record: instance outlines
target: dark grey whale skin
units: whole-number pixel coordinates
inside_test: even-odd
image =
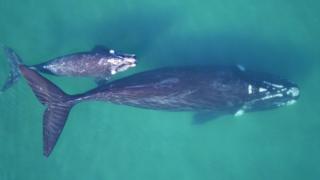
[[[98,87],[81,94],[73,95],[69,95],[65,93],[58,87],[35,71],[25,66],[20,66],[20,70],[40,102],[47,107],[43,117],[43,127],[44,155],[49,156],[53,149],[62,131],[70,111],[73,106],[78,103],[92,100],[109,102],[117,104],[149,109],[173,111],[191,111],[197,113],[195,117],[201,122],[220,115],[231,114],[240,115],[244,112],[270,109],[294,103],[299,96],[299,89],[297,85],[289,81],[266,73],[262,73],[247,71],[242,68],[234,66],[188,67],[172,67],[156,69],[135,74],[109,83]]]
[[[269,109],[275,108],[277,103],[284,103],[298,98],[285,92],[293,88],[298,89],[297,85],[286,80],[267,73],[259,73],[248,71],[244,71],[235,66],[212,66],[206,67],[202,67],[170,67],[147,71],[117,80],[96,88],[83,94],[77,95],[76,101],[91,100],[105,101],[123,105],[127,105],[142,108],[158,110],[177,111],[214,112],[221,114],[236,113],[239,109],[244,108],[249,111]],[[274,99],[270,98],[263,102],[259,102],[257,107],[248,105],[264,97],[269,93],[269,96],[281,91],[262,82],[271,82],[281,86],[283,97]],[[268,90],[262,93],[257,92],[260,86]],[[248,86],[252,86],[251,93],[248,92]]]
[[[232,112],[239,109],[244,102],[250,100],[247,91],[248,82],[240,78],[237,69],[230,69],[218,67],[213,67],[209,68],[203,67],[182,67],[178,68],[164,68],[140,73],[118,80],[112,82],[104,86],[99,87],[86,93],[79,95],[78,100],[98,100],[137,107],[149,109],[173,111],[219,111]]]

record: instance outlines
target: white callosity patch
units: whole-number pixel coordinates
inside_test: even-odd
[[[291,95],[291,96],[295,97],[299,96],[300,92],[298,88],[294,87],[292,88],[291,88],[287,91],[287,95]]]
[[[289,100],[289,101],[276,104],[279,106],[277,107],[285,106],[289,106],[293,105],[298,101],[294,100]]]
[[[281,85],[272,83],[265,81],[262,82],[273,87],[278,88],[282,88],[285,86]]]
[[[134,58],[125,57],[124,59],[123,57],[123,61],[121,65],[117,66],[116,71],[117,72],[121,72],[127,70],[129,68],[134,67],[136,66],[135,61],[136,63],[136,59]]]
[[[294,87],[293,85],[290,87],[285,87],[285,85],[274,83],[269,82],[267,81],[263,81],[263,85],[259,87],[258,86],[259,97],[250,101],[246,103],[247,107],[251,107],[250,108],[255,106],[255,104],[259,104],[260,106],[271,107],[278,107],[292,105],[296,103],[296,98],[299,96],[300,92],[298,88],[299,87]],[[248,88],[248,92],[250,95],[251,89],[250,91],[251,88],[249,84]]]
[[[98,61],[98,65],[112,65],[117,66],[121,65],[123,60],[122,59],[114,58],[102,58]]]
[[[252,94],[253,92],[253,87],[250,83],[248,86],[248,94]]]
[[[136,66],[135,61],[136,63],[136,59],[134,58],[125,57],[123,58],[102,58],[98,61],[98,65],[104,66],[108,66],[112,75],[116,74],[117,72],[121,72],[127,70],[129,68],[134,67]]]
[[[266,92],[268,90],[264,88],[259,88],[259,92]]]
[[[261,99],[261,100],[265,100],[277,97],[283,97],[283,94],[275,94],[273,95],[268,95],[262,98]]]

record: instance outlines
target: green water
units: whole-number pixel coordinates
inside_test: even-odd
[[[275,73],[297,82],[301,88],[301,97],[296,105],[270,111],[250,113],[240,117],[225,116],[200,126],[191,125],[192,113],[172,113],[140,109],[106,103],[90,102],[79,104],[72,110],[65,128],[52,154],[48,159],[42,156],[42,113],[44,108],[36,99],[24,80],[20,80],[18,84],[0,96],[0,180],[55,180],[86,179],[129,180],[169,180],[174,179],[185,180],[280,179],[315,180],[320,178],[320,123],[319,119],[320,85],[320,24],[319,1],[311,0],[300,1],[278,0],[261,1],[255,0],[241,0],[237,1],[225,0],[200,1],[194,0],[177,1],[121,0],[61,0],[49,1],[23,0],[0,0],[0,42],[14,48],[27,64],[35,64],[60,55],[90,49],[96,44],[103,44],[114,49],[137,54],[139,61],[138,67],[115,78],[152,68],[173,65],[198,64],[241,64],[248,68]],[[69,93],[81,92],[95,86],[89,79],[65,78],[47,76]],[[0,82],[4,82],[9,70],[7,62],[1,52],[0,57]]]

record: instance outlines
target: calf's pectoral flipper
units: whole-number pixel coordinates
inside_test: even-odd
[[[44,113],[43,120],[43,154],[48,157],[52,151],[63,129],[70,110],[74,106],[74,101],[72,101],[72,96],[68,95],[55,85],[48,80],[41,76],[36,72],[22,65],[19,66],[21,72],[27,81],[29,85],[38,99],[42,104],[46,106],[46,109]]]
[[[110,50],[104,46],[102,45],[97,45],[90,51],[95,52],[97,52],[100,53],[98,52],[103,53],[109,53]]]
[[[219,114],[215,112],[199,112],[193,115],[193,119],[192,123],[195,124],[203,124],[207,122],[215,119],[219,117]]]

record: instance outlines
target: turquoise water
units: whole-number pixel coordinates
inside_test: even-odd
[[[97,1],[75,0],[38,1],[34,0],[17,1],[11,0],[0,0],[0,42],[14,48],[27,64],[35,64],[60,55],[90,49],[96,44],[103,44],[114,49],[137,54],[139,61],[138,67],[120,75],[116,78],[152,68],[173,65],[198,64],[241,64],[247,68],[279,74],[298,83],[301,88],[301,97],[296,105],[265,112],[248,113],[241,117],[225,116],[200,126],[191,125],[192,113],[172,113],[140,109],[106,103],[90,102],[79,104],[72,110],[65,128],[52,155],[48,158],[42,157],[42,113],[44,108],[36,99],[24,80],[20,80],[18,84],[0,96],[0,180],[67,179],[107,179],[111,180],[128,179],[152,179],[156,180],[179,179],[187,180],[204,179],[224,180],[235,179],[318,179],[320,175],[320,140],[319,102],[320,82],[320,23],[319,2],[314,0],[299,1],[279,0],[262,1],[252,0],[231,1],[227,0],[199,1],[194,0],[176,1],[101,0]],[[95,86],[91,79],[48,77],[69,93],[81,92]],[[1,52],[0,57],[0,82],[4,82],[9,70],[7,62]]]

